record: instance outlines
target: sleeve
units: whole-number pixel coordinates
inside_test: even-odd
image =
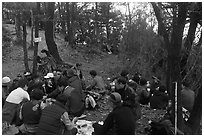
[[[112,128],[113,130],[113,128],[114,114],[112,113],[110,113],[105,120],[103,126],[102,126],[99,134],[107,134]]]
[[[57,96],[60,92],[60,91],[56,89],[57,90],[55,90],[49,94],[48,94],[47,98],[53,98],[57,97]]]
[[[67,129],[68,130],[72,130],[74,127],[74,125],[69,118],[69,116],[67,112],[64,112],[62,116],[61,115],[61,120],[65,125]]]
[[[30,102],[30,97],[28,93],[26,91],[25,98],[28,99]]]
[[[96,86],[97,83],[95,79],[93,79],[91,83],[87,88],[89,90],[90,90],[95,86]]]

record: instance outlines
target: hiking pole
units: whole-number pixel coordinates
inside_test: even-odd
[[[177,82],[175,82],[175,136],[177,132]]]

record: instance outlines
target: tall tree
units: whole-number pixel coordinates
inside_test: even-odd
[[[26,20],[27,22],[26,18],[23,19],[23,26],[22,24],[23,28],[23,44],[24,58],[25,71],[29,71],[28,72],[30,71],[28,61],[27,45],[27,37],[26,24]],[[26,12],[25,11],[23,12],[24,18],[25,16]]]
[[[46,10],[47,8],[46,12],[47,18],[45,28],[45,37],[47,46],[50,53],[55,59],[57,63],[61,63],[62,61],[62,60],[59,54],[57,46],[54,40],[53,25],[54,17],[55,3],[53,2],[49,2],[45,4],[47,4]]]
[[[36,7],[35,14],[36,12],[35,19],[35,38],[38,38],[39,36],[39,17],[40,13],[39,15],[40,11],[40,2],[37,2]],[[34,47],[33,63],[33,71],[32,71],[34,75],[36,74],[37,70],[37,61],[38,47],[38,42],[33,43],[35,44]]]
[[[167,88],[169,93],[171,97],[173,106],[175,106],[175,84],[173,83],[177,83],[177,103],[178,108],[177,113],[178,124],[177,126],[181,131],[185,131],[182,129],[184,128],[183,123],[182,113],[181,98],[181,86],[180,67],[180,54],[182,42],[184,28],[186,20],[187,8],[187,3],[173,3],[171,4],[173,8],[173,17],[172,30],[171,39],[169,39],[163,20],[161,16],[161,12],[159,8],[156,3],[152,3],[153,8],[158,21],[158,24],[162,31],[162,34],[165,40],[165,44],[167,49],[168,55],[167,64],[168,62],[167,77]],[[175,107],[173,107],[172,119],[176,118],[175,117]],[[174,120],[171,121],[174,122]]]

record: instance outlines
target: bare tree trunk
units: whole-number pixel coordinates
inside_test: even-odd
[[[54,40],[53,25],[54,14],[55,4],[54,2],[48,2],[47,5],[48,3],[47,12],[46,10],[47,18],[47,19],[45,27],[45,33],[46,43],[49,51],[52,56],[53,56],[57,63],[62,63],[62,60],[60,56],[59,55],[58,49],[56,44]]]
[[[34,26],[33,28],[34,24],[33,11],[34,10],[29,11],[31,12],[31,43],[30,47],[33,48],[33,34]]]
[[[17,11],[17,13],[15,17],[15,23],[16,37],[16,43],[21,43],[22,42],[22,38],[21,25],[21,18],[20,20],[21,17],[20,12]]]
[[[98,21],[98,4],[99,3],[95,2],[95,31],[96,41],[95,41],[98,47],[99,32]]]
[[[36,15],[35,22],[35,38],[38,38],[39,36],[39,20],[40,6],[40,2],[37,2],[36,13],[37,17]],[[38,42],[35,42],[34,48],[33,63],[33,75],[35,75],[37,71],[37,62],[38,48]]]
[[[173,106],[172,121],[173,122],[174,122],[175,114],[175,88],[174,84],[176,81],[178,86],[177,89],[177,101],[178,99],[177,105],[178,109],[177,112],[177,116],[178,122],[177,126],[182,132],[184,125],[182,115],[181,96],[181,85],[180,66],[180,54],[182,42],[183,32],[185,24],[187,11],[187,4],[185,3],[177,3],[179,4],[174,7],[173,24],[172,22],[173,28],[173,30],[171,38],[171,45],[163,22],[160,13],[161,15],[160,10],[156,4],[154,3],[152,3],[155,13],[156,16],[158,21],[158,25],[159,25],[161,30],[162,30],[161,34],[163,35],[165,42],[168,54],[168,61],[167,80],[167,88],[171,98]]]
[[[24,22],[23,25],[23,46],[24,56],[24,60],[25,70],[29,72],[30,71],[28,61],[28,56],[27,49],[26,38],[27,34],[26,27],[26,22]]]

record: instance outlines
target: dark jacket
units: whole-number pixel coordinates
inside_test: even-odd
[[[150,97],[150,107],[154,109],[165,109],[167,107],[169,98],[167,94],[164,93],[159,91],[155,91],[153,95],[153,96]]]
[[[33,103],[29,101],[29,102],[24,103],[22,109],[22,113],[23,123],[26,124],[32,124],[30,125],[34,124],[38,124],[40,120],[41,114],[40,103],[36,104],[33,104]]]
[[[65,128],[65,126],[61,120],[60,120],[62,115],[63,115],[64,112],[66,112],[66,110],[64,106],[64,105],[57,101],[55,103],[51,105],[46,107],[46,108],[42,110],[42,114],[40,119],[39,128],[37,130],[37,134],[40,135],[59,135],[64,133],[62,132]]]
[[[70,86],[67,86],[64,91],[63,93],[68,97],[68,100],[66,106],[69,113],[70,114],[75,116],[79,116],[83,113],[84,109],[84,101],[82,95],[82,93],[78,90]]]
[[[103,126],[98,126],[92,125],[94,126],[95,134],[104,135],[112,134],[119,135],[134,135],[135,133],[136,123],[134,119],[134,116],[130,108],[125,106],[117,106],[117,107],[113,109],[113,111],[109,114],[104,122]]]

